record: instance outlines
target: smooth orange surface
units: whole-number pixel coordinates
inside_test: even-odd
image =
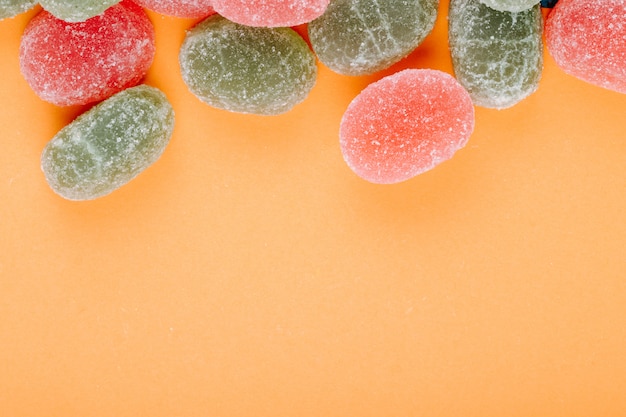
[[[383,74],[352,78],[334,74],[320,64],[319,79],[309,98],[291,112],[277,118],[232,114],[203,105],[183,86],[176,57],[186,29],[195,22],[149,14],[157,29],[157,57],[146,81],[167,93],[177,113],[175,134],[162,159],[131,183],[107,197],[89,202],[67,202],[50,191],[38,166],[43,145],[82,109],[58,107],[39,101],[18,72],[19,35],[36,10],[0,23],[0,128],[0,199],[0,417],[197,417],[338,417],[441,416],[449,417],[625,416],[626,404],[626,95],[603,90],[563,74],[548,55],[539,91],[515,107],[501,111],[477,108],[476,129],[467,147],[434,170],[399,185],[373,185],[358,178],[344,165],[338,144],[338,123],[350,100],[369,83],[402,68],[429,67],[451,72],[444,4],[434,32],[415,53]]]

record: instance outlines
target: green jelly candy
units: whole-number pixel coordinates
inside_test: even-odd
[[[13,17],[21,13],[25,12],[35,6],[37,2],[36,0],[0,0],[0,19],[3,19]]]
[[[120,0],[39,0],[39,2],[43,8],[59,19],[69,22],[81,22],[98,15],[104,12],[107,8],[120,2]]]
[[[173,109],[164,94],[155,88],[143,84],[120,92],[99,104],[80,116],[60,131],[46,146],[42,154],[41,163],[46,179],[53,190],[64,198],[71,200],[89,200],[104,196],[127,183],[156,161],[160,157],[168,143],[173,130],[174,120]]]
[[[399,61],[415,50],[431,31],[436,20],[439,0],[397,0],[389,1],[367,0],[333,0],[323,15],[308,24],[309,37],[313,48],[322,63],[335,72],[346,75],[362,75],[371,74],[384,69]]]
[[[526,10],[540,3],[540,0],[478,0],[482,3],[496,10],[503,11],[514,12],[518,12]]]
[[[449,41],[454,71],[458,80],[469,92],[475,105],[500,109],[512,106],[531,94],[537,89],[543,65],[542,17],[539,5],[525,11],[517,13],[497,11],[475,0],[451,0],[449,15]]]
[[[179,56],[182,78],[192,93],[201,100],[215,107],[233,112],[272,115],[280,114],[288,111],[306,98],[316,81],[317,71],[315,56],[306,43],[295,31],[289,28],[271,28],[251,27],[234,23],[218,15],[214,15],[206,19],[187,32]]]

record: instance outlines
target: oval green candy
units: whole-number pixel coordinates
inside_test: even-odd
[[[449,16],[449,41],[455,75],[460,83],[468,90],[475,104],[484,107],[500,109],[510,107],[534,92],[538,87],[543,66],[542,17],[539,5],[525,11],[517,13],[497,11],[475,0],[452,0],[450,4]]]
[[[515,12],[519,12],[530,8],[540,3],[540,0],[479,0],[484,4],[496,10],[502,11]]]
[[[108,194],[127,183],[156,161],[160,157],[168,143],[173,130],[174,120],[173,109],[164,94],[157,89],[146,85],[141,85],[123,91],[104,101],[80,116],[56,134],[42,152],[41,165],[47,181],[52,189],[64,198],[71,200],[91,200]]]
[[[120,0],[39,0],[39,2],[43,8],[59,19],[69,22],[81,22],[98,15],[102,13],[108,8],[120,2]]]
[[[0,0],[0,20],[3,19],[13,17],[21,13],[25,12],[35,6],[37,2],[36,0]]]
[[[417,48],[433,28],[436,19],[439,0],[394,0],[390,1],[368,0],[333,0],[323,15],[308,24],[308,32],[313,49],[321,61],[333,71],[346,75],[362,75],[371,74],[384,69],[399,61]]]
[[[272,115],[280,114],[288,111],[307,97],[316,80],[317,70],[314,54],[303,39],[291,28],[272,28],[250,27],[234,23],[218,15],[214,15],[206,19],[187,32],[179,54],[179,60],[183,79],[191,92],[201,100],[212,106],[233,112]]]

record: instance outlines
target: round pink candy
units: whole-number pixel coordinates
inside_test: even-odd
[[[546,41],[548,50],[558,65],[567,73],[592,84],[626,94],[626,0],[604,0],[600,2],[576,0],[560,0],[548,15],[545,28]]]
[[[264,27],[281,27],[294,26],[309,22],[322,15],[328,5],[330,0],[213,0],[213,6],[216,12],[233,22],[249,26]]]
[[[79,23],[69,23],[55,17],[47,11],[43,11],[34,17],[28,24],[21,39],[20,52],[20,66],[25,79],[37,95],[44,100],[60,106],[80,105],[105,99],[124,89],[138,84],[145,75],[153,60],[155,51],[154,28],[143,9],[129,0],[125,0],[109,8],[102,14]]]
[[[138,4],[148,9],[164,15],[172,16],[182,18],[204,18],[215,13],[212,7],[212,0],[133,0]]]
[[[440,163],[451,158],[456,151],[465,146],[474,128],[474,109],[468,92],[450,75],[441,71],[425,69],[408,69],[386,77],[366,87],[350,104],[343,116],[340,127],[340,145],[343,156],[348,165],[357,175],[370,182],[385,184],[402,182],[431,169]]]

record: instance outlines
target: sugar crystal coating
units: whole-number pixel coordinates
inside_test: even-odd
[[[621,93],[626,93],[626,0],[604,0],[600,3],[582,1],[560,0],[548,16],[545,27],[547,48],[559,67],[567,73],[592,84]]]
[[[120,0],[39,0],[40,3],[43,8],[58,18],[68,22],[81,22],[93,17],[101,14],[108,8],[120,2]]]
[[[194,95],[211,106],[235,112],[269,115],[284,113],[307,97],[316,80],[317,71],[315,57],[305,42],[296,32],[289,28],[260,28],[241,25],[230,21],[217,14],[206,19],[188,32],[181,48],[179,58],[183,80]]]
[[[503,12],[497,11],[475,0],[451,0],[449,12],[449,41],[455,75],[459,81],[469,92],[475,104],[480,106],[500,109],[512,106],[537,90],[543,66],[542,17],[539,5],[520,13]]]
[[[479,1],[495,10],[513,12],[518,12],[526,10],[540,3],[540,0],[479,0]]]
[[[91,200],[106,195],[127,183],[152,164],[160,157],[169,141],[174,126],[174,116],[172,108],[164,94],[155,88],[144,85],[140,85],[123,91],[104,101],[83,114],[56,134],[54,138],[47,144],[42,154],[41,165],[47,181],[52,189],[64,198],[71,200]]]
[[[215,13],[212,7],[212,0],[133,0],[138,4],[145,8],[156,12],[165,15],[183,18],[203,18]]]
[[[440,163],[451,158],[456,151],[465,146],[474,128],[474,109],[467,91],[449,74],[435,70],[409,69],[390,75],[368,86],[351,102],[343,116],[340,127],[340,147],[346,163],[360,177],[373,183],[387,184],[401,182],[431,169]]]
[[[126,0],[108,9],[101,15],[92,18],[84,22],[69,23],[55,17],[47,11],[43,11],[33,18],[26,27],[20,44],[20,67],[25,79],[37,95],[44,100],[60,106],[84,104],[102,100],[125,88],[138,84],[144,76],[151,65],[155,52],[154,27],[141,7]]]
[[[234,22],[249,26],[262,27],[283,27],[294,26],[309,22],[318,17],[324,12],[328,5],[330,0],[213,0],[213,5],[216,12]]]
[[[25,12],[35,6],[37,2],[36,0],[0,0],[0,19],[3,19],[13,17],[21,13]]]
[[[383,2],[376,0],[333,0],[323,15],[308,25],[309,37],[313,48],[320,60],[333,71],[346,75],[359,75],[370,74],[386,68],[399,61],[413,51],[432,30],[437,16],[438,0],[398,0]]]

